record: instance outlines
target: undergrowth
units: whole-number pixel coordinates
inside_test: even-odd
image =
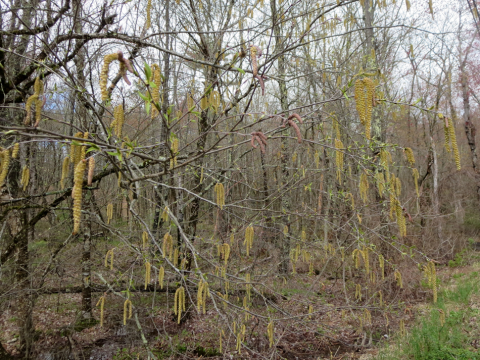
[[[462,274],[455,279],[456,286],[451,289],[444,289],[439,292],[438,303],[431,306],[427,314],[421,317],[405,336],[398,335],[395,344],[389,346],[381,351],[377,359],[382,360],[412,359],[419,360],[475,360],[480,359],[480,355],[477,350],[470,346],[472,340],[471,335],[473,326],[469,320],[473,317],[480,315],[480,310],[469,307],[469,302],[472,296],[480,291],[480,285],[478,280],[479,272],[473,272],[467,275]]]

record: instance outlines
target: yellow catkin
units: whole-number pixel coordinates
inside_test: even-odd
[[[65,179],[68,174],[70,163],[70,158],[68,155],[64,160],[62,166],[62,171],[60,185],[60,189],[64,189],[64,183]]]
[[[393,214],[396,213],[397,206],[397,202],[395,190],[395,185],[396,181],[395,180],[395,176],[392,174],[390,181],[390,218],[392,221],[394,217]]]
[[[230,255],[231,249],[229,244],[228,243],[224,243],[223,245],[222,243],[220,250],[222,257],[223,257],[225,266],[226,266]]]
[[[73,234],[77,234],[80,228],[81,215],[82,195],[83,179],[86,166],[86,161],[82,159],[78,164],[75,169],[74,176],[74,187],[72,191],[73,201],[73,211],[74,227]]]
[[[449,126],[449,135],[454,155],[457,170],[461,169],[460,157],[457,143],[455,129],[453,121],[450,117],[448,120]]]
[[[27,126],[31,124],[31,108],[33,104],[37,104],[39,96],[38,94],[32,94],[27,100],[25,105],[26,109],[26,117],[24,123]]]
[[[396,210],[397,224],[399,228],[399,232],[401,237],[407,236],[406,235],[406,222],[405,218],[403,214],[403,209],[400,204],[398,200],[396,202]]]
[[[145,270],[146,268],[145,277],[145,290],[147,289],[149,282],[150,284],[151,278],[151,265],[149,261],[148,260],[145,264]]]
[[[110,222],[113,218],[113,204],[111,203],[110,202],[107,206],[107,224],[111,223]]]
[[[318,169],[320,165],[320,156],[318,150],[315,151],[314,159],[317,170]]]
[[[114,126],[114,131],[117,136],[120,137],[122,136],[123,127],[125,118],[123,106],[122,104],[119,105],[115,107],[114,114],[115,118],[114,122],[115,128]]]
[[[248,226],[245,232],[245,239],[244,244],[246,247],[247,256],[249,256],[249,252],[252,247],[253,243],[254,232],[254,228],[252,226]]]
[[[173,258],[173,262],[174,266],[178,267],[179,253],[179,249],[177,248],[175,248]]]
[[[225,206],[225,194],[224,187],[222,183],[217,183],[214,188],[214,190],[216,194],[216,202],[220,209],[223,209],[223,206]]]
[[[168,253],[169,258],[171,258],[173,250],[173,239],[169,232],[164,235],[162,248],[163,258],[165,258]]]
[[[336,156],[335,161],[336,159],[337,174],[337,178],[340,183],[341,181],[341,174],[343,170],[344,164],[344,153],[343,155],[344,146],[341,140],[337,138],[335,140]]]
[[[403,285],[402,276],[398,269],[396,271],[395,269],[394,276],[395,280],[397,281],[397,285],[401,288],[403,288]]]
[[[415,164],[415,160],[413,152],[414,151],[410,148],[408,147],[404,149],[407,160],[411,166],[414,166]]]
[[[383,197],[383,193],[385,189],[385,180],[383,172],[378,172],[375,177],[378,190],[380,197]]]
[[[76,166],[78,162],[79,160],[80,162],[80,154],[81,146],[79,146],[75,145],[72,141],[70,149],[70,162],[73,166],[74,170]],[[78,132],[73,136],[77,138],[83,136],[83,133],[79,132]]]
[[[10,161],[10,150],[6,149],[7,150],[3,150],[1,155],[2,159],[2,165],[0,175],[0,187],[4,185],[8,173]]]
[[[274,344],[274,328],[273,321],[270,321],[267,327],[267,332],[269,340],[269,347],[271,348]]]
[[[223,330],[219,331],[219,352],[222,353],[222,336]]]
[[[151,88],[152,99],[154,103],[155,104],[160,105],[160,97],[161,77],[161,73],[160,68],[158,64],[154,64],[152,65],[153,77],[153,81],[155,85],[155,88]],[[156,115],[158,115],[158,110],[155,105],[154,107],[153,105],[151,115],[153,119]]]
[[[364,250],[361,253],[361,254],[363,258],[366,272],[367,276],[370,272],[369,252],[369,248],[365,247],[364,246]]]
[[[131,319],[132,315],[132,304],[130,300],[128,298],[124,303],[124,309],[123,320],[123,324],[126,325],[127,317],[128,314],[128,319]]]
[[[210,297],[209,287],[208,282],[201,280],[200,281],[198,286],[197,297],[197,304],[198,312],[202,314],[202,307],[203,309],[203,314],[207,313],[206,312],[206,301],[207,297]]]
[[[169,218],[168,208],[166,205],[163,211],[161,216],[161,220],[165,223],[168,222]]]
[[[150,28],[151,24],[151,16],[152,0],[148,0],[146,10],[146,20],[145,29],[147,30]]]
[[[384,258],[382,254],[379,254],[378,256],[379,266],[381,270],[382,280],[384,279]]]
[[[364,172],[366,171],[362,172],[360,179],[359,188],[360,192],[360,196],[365,204],[368,200],[368,191],[369,185],[366,172]]]
[[[361,284],[356,284],[356,289],[355,298],[361,301],[362,299],[362,297]]]
[[[428,276],[429,284],[432,288],[433,292],[433,300],[435,304],[437,301],[437,281],[435,263],[431,260],[427,265],[429,277]]]
[[[444,130],[445,144],[445,148],[447,152],[451,152],[451,148],[450,133],[449,128],[445,123],[444,125]],[[448,120],[447,121],[448,123]]]
[[[371,137],[371,125],[373,106],[375,86],[372,80],[368,78],[363,79],[358,79],[355,84],[355,96],[357,111],[359,114],[361,124],[365,126],[365,136],[369,141]]]
[[[174,138],[171,143],[171,151],[173,155],[173,157],[171,160],[171,164],[170,168],[173,169],[173,167],[177,165],[177,158],[176,156],[178,152],[179,146],[179,142],[178,138]]]
[[[415,168],[412,169],[412,173],[414,180],[415,188],[417,197],[419,197],[419,191],[418,182],[419,174],[417,169]]]
[[[162,267],[161,266],[159,270],[159,274],[158,278],[160,287],[162,290],[164,286],[164,282],[165,270],[163,266]]]
[[[112,269],[113,271],[114,255],[114,249],[109,249],[111,250],[108,250],[105,256],[105,267],[109,267],[111,271]]]
[[[183,285],[176,290],[174,300],[174,314],[179,316],[178,317],[178,324],[180,324],[181,316],[182,312],[184,312],[186,308],[185,305],[185,291]]]
[[[395,186],[395,190],[397,198],[399,198],[401,194],[401,181],[398,177],[394,180],[396,181]]]
[[[209,99],[209,103],[213,110],[216,112],[220,106],[221,101],[220,100],[220,95],[218,91],[212,91],[210,94]]]
[[[250,301],[251,297],[251,287],[252,289],[251,280],[251,275],[248,273],[247,273],[245,278],[246,286],[245,284],[246,288],[247,299]]]
[[[15,143],[13,147],[12,154],[11,158],[16,159],[18,156],[20,148],[20,144],[19,143]]]
[[[90,157],[88,161],[88,168],[87,185],[89,186],[93,185],[92,184],[94,174],[95,166],[95,161],[94,157]],[[68,170],[68,167],[67,168]]]
[[[142,236],[142,245],[143,249],[146,249],[148,245],[148,233],[147,231],[143,231]]]
[[[21,184],[23,187],[23,191],[25,191],[29,183],[30,176],[30,172],[28,166],[25,165],[22,170],[21,183]]]
[[[111,63],[115,60],[118,60],[118,56],[117,52],[112,54],[106,55],[104,58],[104,63],[101,71],[100,78],[100,87],[101,91],[102,101],[107,101],[109,98],[109,96],[107,88],[108,77],[109,67]]]
[[[360,265],[360,256],[362,252],[360,249],[354,249],[352,253],[352,259],[353,259],[355,264],[355,268],[358,269]]]
[[[104,294],[99,300],[96,305],[98,307],[100,304],[100,327],[103,327],[104,317],[104,307],[105,299],[106,295]]]

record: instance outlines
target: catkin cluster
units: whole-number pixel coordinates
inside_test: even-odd
[[[252,226],[248,226],[245,232],[245,237],[244,244],[246,247],[247,256],[249,256],[249,252],[253,245],[254,229]]]
[[[223,209],[223,206],[225,206],[225,194],[224,187],[222,183],[217,183],[214,188],[214,189],[216,196],[216,202],[220,209]]]
[[[35,122],[34,126],[37,127],[41,119],[41,110],[43,106],[43,102],[41,98],[43,94],[43,87],[44,89],[43,81],[38,77],[37,77],[34,84],[34,94],[29,97],[26,102],[26,112],[25,125],[29,125],[31,116],[31,108],[34,103],[35,105]]]
[[[362,299],[362,291],[361,284],[356,284],[355,298],[361,301]]]
[[[231,250],[231,249],[230,245],[227,243],[225,243],[220,246],[219,250],[221,257],[224,259],[224,263],[226,267],[230,254]]]
[[[73,212],[74,226],[73,235],[77,234],[80,228],[81,215],[82,195],[83,179],[86,166],[86,162],[83,158],[77,165],[75,169],[74,176],[74,186],[72,190],[73,202]]]
[[[368,193],[369,185],[366,172],[364,172],[366,171],[362,172],[360,179],[359,188],[360,192],[360,196],[365,204],[368,200]]]
[[[186,309],[185,304],[185,290],[183,286],[181,286],[176,290],[174,300],[174,314],[179,316],[178,317],[178,324],[180,323],[182,310],[184,313]]]
[[[337,174],[337,178],[340,183],[341,181],[341,174],[343,170],[344,162],[344,155],[342,151],[344,149],[344,145],[340,139],[336,138],[335,140],[336,156],[335,161],[336,159]]]
[[[375,87],[373,81],[369,78],[365,78],[363,79],[358,79],[355,84],[355,95],[356,105],[357,111],[360,117],[361,124],[365,126],[365,134],[367,139],[371,139],[371,124],[374,96]]]
[[[0,176],[0,188],[4,183],[8,173],[10,162],[10,149],[6,149],[0,152],[1,165]]]
[[[197,299],[197,304],[198,312],[201,313],[202,311],[202,306],[203,308],[203,314],[207,313],[206,312],[206,301],[207,297],[210,297],[209,286],[208,282],[201,280],[200,281],[198,286]]]

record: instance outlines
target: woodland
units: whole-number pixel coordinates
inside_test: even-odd
[[[162,0],[1,0],[0,17],[0,359],[350,359],[405,331],[414,319],[411,309],[416,303],[435,304],[438,300],[438,271],[459,261],[467,249],[480,246],[480,165],[475,144],[480,109],[480,25],[476,0]]]

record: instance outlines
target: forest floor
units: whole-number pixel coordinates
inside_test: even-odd
[[[480,254],[464,254],[462,260],[437,268],[439,288],[437,305],[432,303],[429,289],[417,290],[421,295],[399,301],[386,312],[371,310],[371,321],[358,324],[358,319],[362,319],[364,308],[359,306],[356,311],[343,310],[344,300],[340,301],[344,288],[334,281],[321,283],[318,289],[308,294],[302,285],[308,280],[299,273],[295,281],[289,280],[283,290],[284,296],[268,307],[252,298],[252,306],[256,312],[279,317],[281,309],[287,309],[289,314],[306,314],[310,303],[317,310],[311,317],[302,317],[275,324],[275,345],[270,349],[265,327],[254,317],[245,321],[248,330],[244,342],[248,349],[236,352],[235,338],[227,333],[222,340],[222,350],[219,345],[219,327],[220,317],[212,304],[207,304],[206,314],[198,316],[194,310],[190,319],[179,325],[168,310],[174,305],[172,292],[140,293],[134,295],[134,303],[142,323],[142,331],[153,354],[160,359],[255,359],[259,358],[280,359],[426,359],[480,359],[476,354],[480,345]],[[81,300],[81,294],[46,294],[39,297],[33,316],[37,335],[37,359],[117,359],[147,359],[135,319],[127,320],[127,326],[123,325],[123,300],[108,296],[105,306],[105,315],[103,327],[98,324],[80,331],[73,329]],[[14,306],[5,310],[0,318],[0,340],[7,350],[15,354],[17,342],[16,316]],[[241,308],[244,293],[230,294],[230,301]],[[100,319],[100,311],[97,306],[93,311],[96,319]],[[416,343],[419,353],[412,353]],[[438,339],[437,343],[429,343],[431,338]],[[95,301],[102,294],[95,293]]]

